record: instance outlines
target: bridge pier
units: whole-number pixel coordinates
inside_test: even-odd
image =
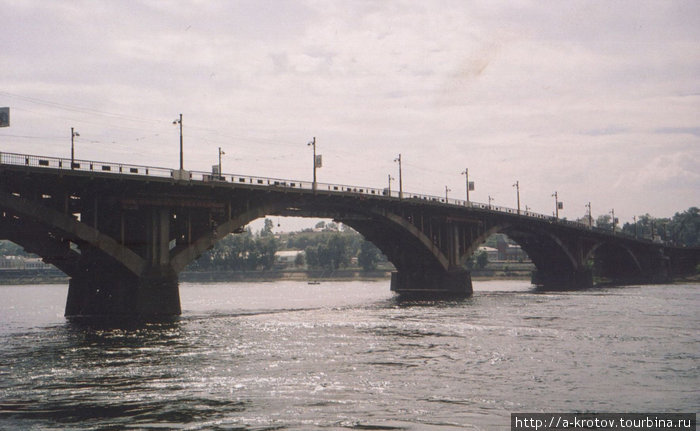
[[[181,310],[177,275],[173,273],[163,273],[157,270],[149,272],[145,275],[140,277],[106,266],[101,266],[98,272],[90,271],[83,271],[73,276],[70,280],[65,312],[65,317],[94,316],[119,316],[156,317],[175,316],[181,314]]]
[[[589,288],[593,286],[593,274],[591,269],[586,268],[577,270],[547,270],[537,269],[532,272],[531,280],[533,284],[545,290],[561,291],[564,290],[576,290]]]
[[[98,316],[102,317],[117,316],[156,317],[176,316],[181,314],[178,283],[177,277],[124,277],[123,275],[115,277],[91,277],[81,275],[70,279],[65,312],[65,317]]]
[[[391,290],[399,294],[412,297],[435,298],[447,296],[452,297],[465,297],[470,296],[473,292],[470,272],[465,269],[461,268],[442,272],[433,271],[427,272],[411,272],[403,271],[393,272],[391,278]]]

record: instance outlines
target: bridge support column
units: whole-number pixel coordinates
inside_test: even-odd
[[[442,272],[410,272],[400,271],[392,273],[391,282],[391,290],[401,295],[431,298],[446,296],[459,296],[464,297],[469,296],[473,293],[470,272],[461,268]]]
[[[73,276],[70,280],[65,312],[66,317],[89,316],[119,316],[154,317],[175,316],[181,314],[177,274],[154,270],[149,271],[143,276],[139,277],[121,270],[115,270],[107,265],[101,265],[97,271],[84,270]]]
[[[542,270],[538,269],[532,272],[532,283],[540,287],[545,290],[576,290],[589,288],[593,286],[593,275],[591,269],[582,269],[569,271],[563,270]]]
[[[146,256],[145,265],[129,269],[112,257],[86,244],[80,246],[81,255],[70,281],[65,313],[66,317],[77,316],[134,316],[146,319],[180,315],[181,311],[177,273],[170,266],[169,249],[170,227],[171,219],[169,210],[164,208],[155,208],[144,212],[138,219],[147,221],[127,226],[127,230],[131,233],[131,244],[135,249],[143,248]],[[115,228],[111,231],[119,232],[120,228]]]
[[[65,313],[66,317],[89,316],[133,316],[142,317],[175,316],[181,314],[178,282],[176,274],[165,274],[151,273],[143,277],[138,277],[119,272],[109,271],[102,267],[99,274],[82,273],[70,279]]]

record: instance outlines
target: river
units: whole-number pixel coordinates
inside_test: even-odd
[[[183,314],[177,321],[116,329],[67,322],[63,316],[67,285],[0,286],[0,429],[44,430],[157,429],[215,430],[509,430],[511,412],[696,412],[700,410],[700,290],[697,284],[654,285],[598,288],[576,292],[537,293],[524,281],[474,281],[474,296],[465,300],[399,303],[389,290],[388,281],[325,282],[317,286],[301,282],[282,281],[267,283],[180,283]]]

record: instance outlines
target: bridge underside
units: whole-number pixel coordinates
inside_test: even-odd
[[[458,256],[450,260],[450,253],[444,253],[439,245],[429,238],[407,219],[386,216],[380,214],[370,218],[344,218],[339,220],[361,233],[369,241],[376,245],[396,267],[397,271],[392,273],[391,290],[406,297],[436,297],[441,296],[462,297],[472,295],[472,286],[470,272],[456,261]],[[449,229],[445,229],[444,238],[447,244],[453,244],[458,240]]]
[[[532,283],[544,290],[575,290],[587,288],[593,286],[593,277],[591,269],[586,264],[583,250],[592,244],[575,238],[569,238],[565,235],[551,235],[544,231],[527,228],[509,226],[501,231],[518,243],[531,259],[536,268],[532,275]]]
[[[403,209],[395,206],[395,202],[385,205],[371,205],[353,198],[344,201],[335,199],[324,200],[323,196],[314,196],[295,201],[293,206],[281,206],[276,209],[274,215],[301,217],[313,217],[330,218],[351,227],[382,251],[396,269],[391,278],[391,290],[406,297],[464,297],[473,294],[470,273],[459,261],[461,254],[459,232],[451,225],[447,226],[443,216],[433,217],[421,210],[419,206],[403,204]]]

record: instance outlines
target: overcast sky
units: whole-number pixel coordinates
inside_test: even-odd
[[[217,162],[217,147],[223,147],[223,172],[311,180],[312,155],[307,143],[315,135],[324,165],[318,172],[320,182],[386,187],[388,174],[398,177],[397,155],[403,154],[403,190],[444,196],[446,185],[452,198],[465,196],[465,167],[476,184],[471,200],[515,208],[515,180],[521,184],[521,204],[544,214],[553,213],[555,190],[565,207],[559,215],[573,219],[583,216],[590,200],[594,216],[614,210],[623,222],[646,212],[661,218],[700,204],[700,3],[696,1],[269,1],[87,1],[0,0],[0,106],[11,107],[11,127],[0,129],[0,151],[70,157],[70,127],[77,129],[76,158],[176,167],[179,163],[179,134],[172,122],[180,113],[184,114],[185,169],[208,170]]]

